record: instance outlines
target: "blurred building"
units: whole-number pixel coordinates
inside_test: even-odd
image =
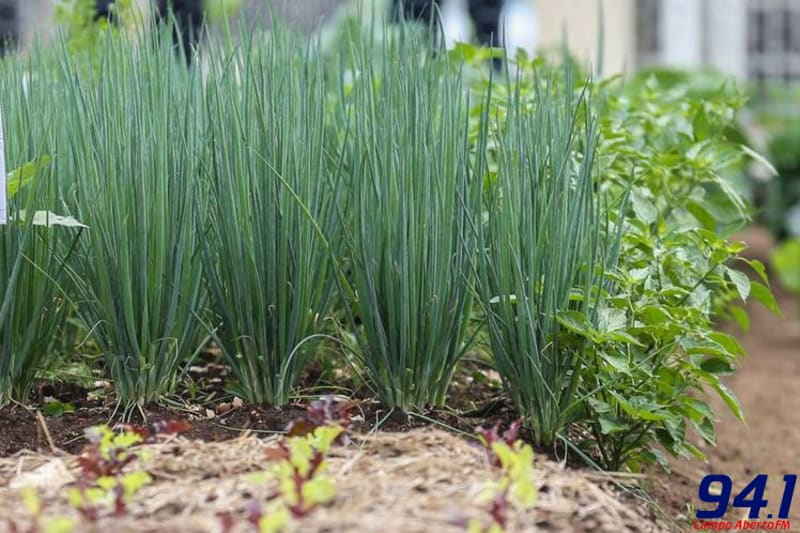
[[[610,73],[648,66],[668,66],[682,68],[712,68],[739,78],[757,81],[800,82],[800,0],[603,0],[604,33],[604,72]],[[594,0],[536,0],[541,22],[541,46],[552,46],[560,42],[562,33],[566,31],[571,47],[586,60],[596,63],[598,36],[598,2]]]
[[[800,0],[602,0],[604,73],[627,71],[643,66],[662,65],[691,68],[712,67],[743,79],[800,81]],[[600,33],[599,0],[532,0],[539,15],[538,41],[541,48],[553,48],[559,46],[565,34],[577,55],[596,65]],[[25,45],[38,36],[48,35],[52,29],[51,19],[56,0],[0,0],[0,39]],[[274,13],[310,31],[325,23],[343,3],[357,0],[273,0]],[[247,0],[245,10],[250,21],[267,12],[268,0]],[[149,0],[135,0],[144,7]]]
[[[793,82],[800,81],[800,3],[796,0],[637,0],[637,55],[640,64],[665,64],[683,67],[709,66],[742,78],[760,81],[771,80]]]

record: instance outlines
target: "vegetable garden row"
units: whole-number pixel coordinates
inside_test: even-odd
[[[492,50],[462,45],[449,52],[434,49],[424,31],[409,27],[366,29],[350,26],[325,50],[276,25],[267,32],[240,32],[238,46],[212,46],[200,66],[187,67],[163,34],[131,38],[106,29],[90,44],[65,37],[55,45],[0,61],[0,91],[9,169],[10,223],[0,229],[0,401],[26,400],[37,375],[75,352],[110,375],[118,402],[127,407],[158,401],[178,390],[193,357],[212,339],[219,345],[235,378],[228,387],[249,402],[279,406],[289,401],[302,370],[326,357],[346,362],[387,407],[411,411],[445,404],[451,380],[465,352],[478,352],[495,369],[538,444],[550,445],[574,426],[583,430],[575,448],[606,469],[633,468],[662,460],[658,451],[703,456],[686,438],[691,427],[713,444],[715,418],[701,392],[718,393],[741,418],[736,398],[720,381],[743,352],[737,341],[714,326],[722,318],[748,323],[742,301],[751,296],[777,311],[762,264],[740,257],[743,245],[727,238],[749,218],[750,208],[728,179],[757,155],[731,135],[743,97],[730,87],[698,96],[688,86],[664,87],[653,77],[601,79],[564,56],[551,60],[518,56],[501,72],[491,70]]]

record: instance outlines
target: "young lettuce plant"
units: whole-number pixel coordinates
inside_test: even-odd
[[[518,420],[512,423],[501,435],[499,422],[490,430],[476,427],[476,432],[493,469],[500,472],[499,478],[486,484],[479,497],[479,502],[487,506],[486,517],[469,519],[458,519],[453,523],[463,527],[467,533],[502,533],[507,531],[509,514],[512,510],[523,511],[529,510],[535,505],[538,493],[535,481],[534,460],[535,460],[533,448],[516,437],[522,421]]]
[[[203,253],[213,309],[222,321],[216,335],[240,384],[239,394],[252,402],[280,405],[286,403],[299,374],[314,355],[314,342],[323,330],[322,321],[330,314],[337,291],[334,264],[343,231],[336,210],[339,198],[343,195],[338,184],[337,155],[328,154],[325,121],[325,94],[320,56],[305,50],[281,29],[274,28],[269,45],[258,45],[254,39],[244,45],[244,52],[231,58],[228,69],[223,61],[215,62],[220,68],[211,74],[208,103],[210,118],[209,134],[213,150],[207,187],[212,200]]]
[[[175,390],[179,366],[199,345],[201,326],[195,315],[203,304],[201,259],[196,219],[205,209],[197,192],[202,155],[205,148],[200,73],[178,62],[169,46],[144,42],[136,46],[123,39],[106,38],[99,69],[78,69],[81,62],[63,51],[59,54],[62,73],[59,89],[65,101],[59,118],[74,127],[61,149],[62,166],[73,173],[74,204],[80,219],[92,228],[80,242],[70,272],[77,296],[79,316],[104,356],[120,401],[129,405],[154,401]]]
[[[475,220],[473,224],[479,234],[481,251],[477,259],[478,291],[487,320],[496,367],[538,444],[549,445],[576,415],[575,406],[583,361],[583,343],[565,339],[559,316],[570,310],[576,310],[587,316],[593,315],[592,302],[602,278],[596,274],[595,267],[602,256],[602,232],[604,225],[594,185],[597,120],[590,105],[588,85],[576,91],[573,67],[567,63],[562,72],[540,68],[534,70],[530,100],[522,98],[519,90],[510,90],[505,117],[497,127],[496,177],[486,184],[484,195],[485,220]],[[478,152],[478,165],[485,167],[485,158]]]
[[[356,298],[349,301],[349,310],[357,336],[363,362],[382,402],[392,408],[411,409],[443,404],[455,367],[465,348],[465,334],[472,302],[472,272],[470,258],[476,251],[475,235],[470,229],[470,221],[479,211],[480,180],[474,177],[469,162],[467,103],[459,74],[449,70],[446,62],[430,56],[430,46],[405,34],[397,42],[385,41],[378,55],[362,56],[356,49],[354,62],[360,75],[353,82],[350,98],[353,108],[350,144],[352,167],[348,188],[351,198],[353,222],[347,235],[348,253],[353,265],[351,280]]]

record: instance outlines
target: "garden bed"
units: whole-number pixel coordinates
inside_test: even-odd
[[[10,222],[0,234],[0,452],[4,504],[10,530],[49,533],[97,529],[234,531],[247,519],[261,531],[458,531],[665,531],[648,491],[660,494],[679,529],[694,517],[693,498],[707,453],[711,468],[743,469],[737,484],[762,468],[794,468],[785,456],[760,449],[774,464],[742,452],[741,465],[712,448],[734,442],[745,412],[728,384],[745,350],[727,323],[755,326],[744,340],[755,356],[778,347],[770,328],[788,329],[749,304],[755,300],[778,314],[764,263],[749,258],[730,232],[747,224],[751,207],[730,180],[755,162],[769,166],[737,133],[734,118],[745,100],[736,90],[703,91],[691,83],[649,76],[597,81],[571,59],[515,58],[516,80],[491,72],[495,51],[464,45],[439,54],[422,28],[349,26],[324,50],[278,26],[250,35],[242,48],[212,47],[203,70],[188,67],[161,38],[137,40],[89,20],[67,32],[62,46],[35,56],[0,61],[9,173]],[[764,410],[790,404],[750,396],[751,420],[771,420]],[[680,475],[658,476],[669,460]],[[716,434],[719,411],[732,413]]]
[[[576,468],[577,460],[566,467],[553,456],[537,455],[536,467],[539,496],[534,510],[514,516],[512,531],[649,531],[683,530],[692,520],[698,484],[706,473],[725,472],[737,481],[737,490],[757,472],[779,476],[796,468],[797,424],[790,423],[791,416],[800,416],[800,400],[789,391],[800,364],[795,348],[800,332],[800,310],[796,299],[777,290],[784,317],[777,317],[759,305],[751,305],[752,327],[747,334],[730,327],[750,355],[739,372],[727,382],[738,394],[747,415],[747,425],[725,414],[718,425],[718,447],[703,446],[708,461],[673,461],[671,474],[652,473],[645,478],[599,473]],[[352,422],[357,435],[353,444],[338,448],[330,459],[338,493],[335,502],[304,521],[302,531],[370,531],[378,526],[385,531],[429,531],[425,525],[437,524],[437,531],[464,530],[453,525],[461,513],[481,510],[474,497],[491,472],[476,441],[455,432],[471,433],[476,426],[506,425],[518,415],[508,401],[502,399],[489,371],[477,380],[477,366],[470,372],[459,372],[453,386],[449,408],[426,412],[424,417],[390,413],[377,402],[366,398],[357,403]],[[216,513],[227,510],[242,511],[248,487],[242,476],[263,468],[270,462],[264,454],[290,421],[302,416],[306,408],[298,401],[282,408],[260,408],[235,401],[217,385],[219,366],[212,355],[195,368],[194,377],[206,387],[199,394],[203,401],[180,400],[181,409],[151,406],[144,410],[150,420],[190,417],[193,428],[183,436],[152,446],[153,456],[146,466],[156,479],[129,508],[129,515],[113,522],[122,531],[174,531],[177,523],[197,531],[215,531],[220,523]],[[52,397],[77,409],[57,417],[37,415],[33,408],[12,404],[0,409],[0,499],[9,508],[0,510],[2,516],[25,518],[15,494],[18,478],[48,464],[52,472],[42,496],[54,513],[67,508],[59,499],[61,484],[69,482],[75,457],[85,445],[84,428],[106,422],[114,407],[112,397],[87,400],[88,391],[74,385],[45,383],[36,389],[40,401]],[[764,257],[770,246],[769,239],[757,230],[746,235],[753,256]],[[657,504],[646,503],[619,487],[641,487],[652,495]],[[304,378],[307,387],[315,384],[316,373],[311,370]],[[669,516],[669,522],[658,518],[661,511]],[[720,399],[713,406],[724,414]],[[781,497],[767,492],[767,499]]]
[[[463,531],[462,520],[480,517],[485,507],[476,501],[491,472],[482,449],[453,434],[428,427],[403,433],[385,432],[356,436],[351,445],[334,448],[328,461],[337,494],[333,504],[320,508],[292,529],[305,532],[362,531],[404,532],[409,533]],[[266,452],[278,437],[260,439],[251,434],[221,443],[172,438],[146,448],[152,454],[146,466],[156,482],[142,489],[124,517],[104,519],[85,531],[157,531],[221,531],[220,515],[231,510],[240,522],[249,499],[267,494],[247,480],[247,475],[268,468],[270,462]],[[535,461],[537,496],[535,507],[526,513],[511,512],[508,531],[664,531],[665,526],[654,521],[644,503],[621,496],[612,481],[631,483],[631,478],[572,470],[541,455]],[[0,515],[25,523],[29,518],[16,496],[16,489],[27,483],[38,486],[44,507],[49,516],[69,515],[73,511],[63,499],[64,487],[75,480],[76,463],[73,455],[23,453],[0,461]],[[253,531],[248,524],[242,522],[232,531]]]

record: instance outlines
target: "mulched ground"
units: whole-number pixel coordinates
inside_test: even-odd
[[[483,452],[472,437],[477,426],[509,425],[518,415],[500,393],[495,375],[475,365],[455,378],[450,407],[416,415],[388,412],[375,401],[361,399],[353,410],[352,427],[355,443],[337,449],[331,463],[337,489],[336,502],[293,526],[293,531],[323,532],[370,531],[392,532],[465,531],[457,522],[476,516],[486,516],[487,506],[477,501],[482,488],[493,475]],[[240,522],[250,498],[269,499],[266,491],[248,485],[247,476],[270,465],[264,450],[272,445],[289,423],[307,413],[301,401],[281,408],[259,408],[234,401],[219,385],[217,364],[212,360],[196,370],[198,383],[203,386],[202,401],[181,400],[175,409],[152,405],[143,411],[150,422],[180,417],[191,420],[193,428],[178,439],[152,446],[146,469],[157,481],[143,490],[124,518],[107,518],[93,525],[82,524],[80,531],[100,530],[169,532],[178,531],[222,532],[218,513],[231,510]],[[0,517],[14,518],[23,525],[28,517],[19,502],[19,488],[31,484],[38,485],[48,516],[75,515],[64,500],[65,488],[76,476],[76,457],[85,445],[84,428],[107,422],[114,408],[113,399],[92,397],[87,391],[71,385],[43,386],[29,406],[13,405],[0,409]],[[534,510],[511,513],[509,531],[658,532],[671,530],[638,489],[643,478],[611,475],[580,469],[575,457],[560,461],[553,453],[536,457],[538,499]],[[35,407],[54,398],[77,408],[59,417],[43,416]],[[137,422],[142,413],[134,411],[132,419]],[[236,531],[253,531],[241,524]]]
[[[766,498],[772,502],[780,501],[783,474],[796,473],[800,465],[800,395],[795,392],[800,369],[800,306],[794,297],[778,294],[784,317],[778,319],[756,304],[751,306],[752,324],[749,333],[734,332],[750,355],[727,383],[739,397],[749,422],[744,426],[727,413],[721,401],[714,402],[720,417],[717,448],[706,448],[708,462],[675,461],[671,474],[652,473],[646,479],[618,478],[614,484],[571,463],[565,468],[558,452],[538,457],[540,501],[532,512],[513,517],[515,531],[688,531],[696,507],[698,482],[709,472],[729,474],[739,490],[758,473],[770,474]],[[477,425],[507,424],[517,417],[489,373],[478,366],[458,376],[449,407],[414,416],[389,412],[370,399],[359,402],[353,422],[357,445],[339,451],[333,468],[338,489],[336,502],[302,525],[298,531],[458,531],[451,519],[476,510],[474,496],[489,473],[479,451],[462,436],[455,436],[452,429],[472,434]],[[292,421],[304,413],[303,401],[270,410],[241,404],[223,390],[224,369],[211,358],[196,367],[193,376],[202,392],[197,400],[177,399],[172,407],[150,406],[143,412],[150,421],[179,417],[191,419],[194,428],[182,438],[155,447],[154,469],[160,472],[145,501],[133,505],[130,522],[113,522],[113,527],[122,531],[219,531],[216,511],[227,509],[241,512],[248,490],[241,476],[264,467],[266,459],[261,452]],[[0,518],[20,507],[9,486],[14,478],[56,460],[69,473],[75,456],[84,445],[83,428],[108,421],[115,406],[110,398],[88,397],[85,389],[66,384],[42,386],[31,403],[36,408],[48,397],[73,404],[77,411],[58,417],[42,416],[29,407],[13,405],[0,409]],[[653,509],[619,488],[623,486],[645,486],[675,523],[668,526]],[[766,257],[770,242],[758,231],[747,236],[756,257]],[[58,481],[44,489],[50,502],[58,502]],[[790,518],[800,524],[800,506],[796,506]],[[314,370],[305,378],[308,385],[316,385]],[[449,434],[436,429],[438,425],[451,428]],[[744,517],[730,512],[729,520]],[[42,455],[23,450],[42,450]],[[133,412],[134,422],[142,415]]]
[[[354,436],[354,443],[332,449],[328,469],[337,490],[333,504],[319,508],[301,521],[294,520],[287,531],[309,532],[456,533],[464,531],[464,520],[486,519],[488,506],[478,499],[488,480],[495,476],[482,449],[451,433],[429,427],[401,433],[383,432]],[[233,531],[254,531],[243,519],[248,500],[269,501],[276,487],[254,483],[248,476],[270,467],[267,451],[280,437],[259,438],[247,435],[223,442],[210,442],[173,438],[147,447],[145,468],[156,480],[141,490],[123,517],[104,516],[95,524],[83,523],[78,530],[97,533],[112,528],[117,532],[222,532],[220,514],[232,511],[236,519]],[[653,521],[644,502],[621,498],[613,481],[630,483],[631,479],[616,479],[604,474],[578,471],[540,456],[535,460],[537,499],[534,509],[526,511],[510,510],[508,531],[529,532],[667,532],[667,526]],[[0,515],[26,526],[29,517],[19,502],[18,490],[23,486],[36,486],[48,517],[75,516],[64,497],[65,487],[76,479],[77,466],[74,455],[23,453],[15,457],[0,459]]]

